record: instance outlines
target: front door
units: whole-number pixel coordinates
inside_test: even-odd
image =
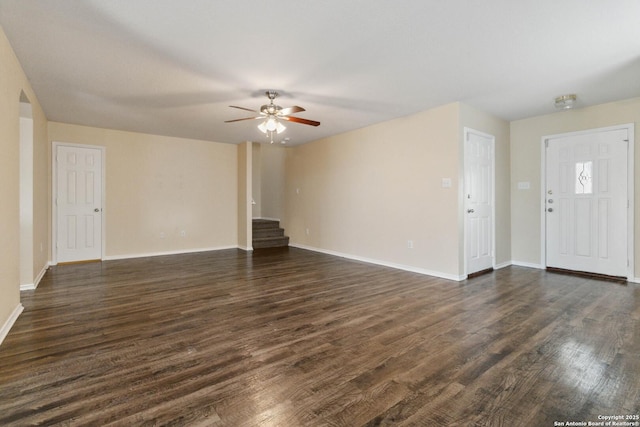
[[[464,164],[465,188],[464,197],[466,270],[467,274],[489,269],[493,267],[494,259],[493,247],[494,233],[493,207],[494,199],[494,137],[469,129],[465,129]]]
[[[618,129],[550,138],[546,144],[546,189],[545,199],[546,221],[546,265],[550,267],[615,276],[626,276],[628,259],[627,224],[628,199],[627,194],[627,173],[628,129]]]
[[[95,148],[86,148],[75,146],[68,146],[58,145],[56,151],[56,195],[55,199],[57,219],[56,226],[56,250],[58,262],[69,262],[91,260],[98,260],[102,258],[102,150]]]

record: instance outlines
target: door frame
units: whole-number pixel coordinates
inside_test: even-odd
[[[479,131],[468,127],[463,127],[463,145],[462,149],[463,155],[462,199],[461,210],[463,218],[463,236],[464,264],[464,278],[468,277],[468,255],[467,251],[468,237],[466,207],[466,200],[465,196],[467,190],[465,186],[466,184],[466,145],[469,134],[475,134],[490,139],[491,149],[491,226],[491,248],[492,268],[496,269],[496,223],[495,219],[496,215],[495,196],[495,136],[490,134]]]
[[[106,206],[106,147],[93,145],[52,141],[52,153],[51,157],[52,167],[51,208],[51,243],[52,265],[57,265],[57,205],[56,201],[57,193],[57,151],[58,147],[62,146],[78,148],[96,149],[101,151],[101,203],[102,207],[101,222],[101,260],[104,260],[106,247],[106,225],[105,216],[107,211]]]
[[[627,281],[635,281],[635,241],[634,222],[635,214],[634,191],[634,181],[635,177],[634,166],[634,144],[635,140],[634,135],[634,123],[628,123],[619,125],[548,135],[541,137],[541,168],[540,203],[541,221],[540,225],[541,257],[541,268],[546,269],[547,265],[546,242],[546,216],[545,212],[546,202],[546,189],[547,167],[546,151],[547,141],[552,139],[585,135],[589,134],[619,130],[627,130],[628,141],[627,150],[627,198],[628,202],[627,217]]]

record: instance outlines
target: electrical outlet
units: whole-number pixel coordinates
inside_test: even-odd
[[[160,232],[159,238],[160,237],[162,239],[166,237],[166,234],[164,232]]]
[[[305,231],[307,236],[308,234],[309,236],[310,232],[309,227],[308,229],[307,227]]]
[[[413,242],[412,240],[408,240],[407,242],[407,246],[409,249],[413,249],[414,245],[413,246]]]
[[[180,236],[182,237],[186,237],[186,232],[187,231],[183,230],[180,232]]]

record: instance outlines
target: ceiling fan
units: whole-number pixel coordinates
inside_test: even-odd
[[[284,108],[278,105],[274,104],[274,100],[278,95],[276,91],[271,90],[264,92],[270,101],[269,104],[262,105],[259,111],[243,107],[235,106],[229,106],[235,108],[259,114],[257,116],[224,121],[227,123],[248,120],[264,120],[258,127],[263,133],[273,135],[273,132],[280,133],[287,128],[279,122],[280,120],[314,126],[319,126],[320,122],[312,120],[291,116],[291,114],[305,111],[303,107],[295,106]]]

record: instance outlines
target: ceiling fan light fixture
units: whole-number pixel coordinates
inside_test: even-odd
[[[266,134],[268,133],[275,132],[279,134],[285,131],[287,128],[274,117],[270,117],[261,123],[257,126],[260,131]]]
[[[577,98],[576,94],[569,94],[565,95],[559,96],[555,98],[555,107],[558,109],[565,110],[572,109],[575,105],[576,100]]]
[[[265,125],[266,130],[271,132],[276,131],[278,122],[277,121],[274,117],[270,117],[266,120]]]
[[[296,123],[314,126],[319,126],[320,122],[293,116],[291,114],[305,111],[305,109],[295,105],[287,108],[283,108],[273,103],[273,101],[279,94],[274,91],[267,91],[266,94],[271,103],[261,106],[259,111],[248,108],[236,106],[229,107],[251,112],[258,114],[253,117],[246,117],[238,119],[226,120],[225,123],[238,122],[248,120],[262,120],[256,127],[263,133],[272,138],[274,132],[278,134],[283,133],[287,128],[280,122],[284,120]]]

